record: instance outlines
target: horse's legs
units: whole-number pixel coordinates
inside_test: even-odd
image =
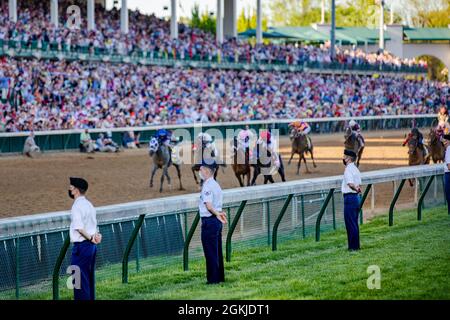
[[[169,166],[167,164],[165,167],[164,173],[168,181],[169,188],[171,185],[171,181],[170,177],[168,173]]]
[[[240,187],[244,187],[244,185],[242,181],[241,176],[240,174],[235,172],[235,176],[236,176],[239,182],[240,186]]]
[[[150,180],[150,188],[154,187],[153,186],[153,179],[155,174],[157,170],[158,169],[156,165],[154,163],[153,167]]]
[[[311,148],[310,153],[314,168],[318,167],[317,166],[314,159],[313,152],[313,148]]]
[[[214,173],[214,179],[216,180],[218,174],[219,168],[217,168]]]
[[[299,158],[297,168],[297,173],[295,174],[299,175],[301,166],[301,162],[302,158],[300,152],[299,154]]]
[[[256,180],[258,176],[260,173],[260,168],[257,166],[255,166],[254,171],[254,173],[251,183],[252,186],[255,185]]]
[[[292,160],[295,153],[293,152],[291,152],[291,156],[288,162],[288,165],[290,165],[291,161]]]
[[[264,177],[268,177],[266,178],[269,182],[274,183],[275,183],[275,182],[272,175],[269,175]]]
[[[197,177],[195,173],[195,168],[197,167],[193,166],[191,167],[192,171],[196,184],[200,184],[199,183],[197,179]]]
[[[250,186],[250,179],[251,175],[251,171],[250,168],[246,174],[247,182],[247,186]]]
[[[307,165],[306,158],[304,154],[302,154],[302,158],[304,162],[306,170],[306,173],[311,173],[308,168]]]
[[[181,176],[181,172],[179,166],[179,165],[174,164],[174,166],[176,169],[179,180],[179,190],[184,190],[183,186],[182,185]]]
[[[163,185],[165,173],[165,169],[166,170],[164,166],[163,168],[163,172],[161,176],[160,183],[160,187],[159,192],[161,193],[163,191],[163,187],[162,187]]]
[[[279,155],[280,166],[278,170],[278,172],[280,175],[282,182],[285,182],[286,181],[285,176],[284,170],[284,166],[283,164],[281,155]],[[273,181],[273,178],[271,178],[272,180]],[[275,182],[271,182],[273,183]]]
[[[359,167],[360,159],[361,159],[364,148],[363,146],[359,151],[357,157],[357,161],[356,166]]]

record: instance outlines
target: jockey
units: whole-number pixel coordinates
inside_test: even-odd
[[[418,148],[422,150],[425,158],[428,156],[428,149],[424,146],[423,141],[423,137],[422,133],[417,129],[419,128],[414,127],[408,135],[405,141],[403,142],[402,146],[405,146],[409,141],[413,137],[417,139],[418,143]]]
[[[262,130],[264,131],[260,131],[260,136],[257,142],[257,144],[266,143],[268,149],[275,159],[275,166],[279,168],[279,167],[283,165],[281,161],[281,157],[278,155],[277,150],[277,145],[275,139],[271,139],[271,135],[270,131],[266,130]],[[259,156],[258,153],[257,156]]]
[[[197,137],[197,140],[201,140],[201,146],[194,144],[193,149],[194,151],[198,150],[198,147],[201,147],[201,150],[204,150],[206,148],[212,148],[213,151],[212,156],[215,157],[213,158],[218,157],[218,150],[216,147],[210,134],[206,133],[200,132]]]
[[[307,139],[307,145],[309,150],[313,149],[312,148],[312,145],[310,137],[308,135],[311,131],[311,127],[307,122],[303,121],[296,121],[294,122],[289,124],[289,126],[293,127],[294,129],[302,135],[305,135]]]
[[[250,142],[253,137],[253,133],[248,129],[248,126],[246,126],[246,129],[240,131],[238,135],[238,140],[239,142],[245,149],[250,147]]]
[[[439,111],[437,116],[438,122],[438,124],[436,128],[436,133],[438,134],[439,138],[443,135],[449,133],[450,129],[450,125],[448,121],[449,119],[449,114],[447,108],[444,106],[439,109]]]
[[[170,139],[170,140],[171,160],[173,164],[179,165],[181,164],[181,160],[179,157],[179,148],[180,138],[172,135]]]
[[[355,132],[358,139],[360,141],[361,147],[364,147],[365,143],[364,139],[361,134],[361,129],[359,125],[356,121],[352,119],[349,123],[349,126],[353,132]]]

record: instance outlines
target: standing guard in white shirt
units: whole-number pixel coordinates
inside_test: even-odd
[[[97,232],[97,228],[96,211],[91,202],[86,199],[85,194],[88,188],[88,184],[86,180],[79,178],[70,177],[70,187],[68,191],[69,197],[75,199],[71,211],[70,240],[73,245],[71,260],[71,266],[76,267],[75,272],[75,276],[80,276],[79,281],[74,281],[80,285],[74,285],[74,300],[95,300],[95,263],[97,248],[97,244],[101,243],[101,234]]]
[[[359,170],[354,163],[356,160],[357,156],[355,152],[350,150],[344,150],[343,162],[346,167],[344,172],[344,176],[341,189],[344,199],[344,216],[348,240],[348,249],[351,251],[355,251],[360,249],[358,218],[360,207],[360,199],[359,195],[361,192],[361,175]]]
[[[217,164],[212,160],[210,164],[203,160],[199,173],[203,182],[199,204],[199,213],[202,221],[201,230],[201,240],[206,261],[207,277],[207,284],[213,284],[225,281],[224,272],[224,267],[222,249],[222,232],[223,224],[227,224],[227,219],[222,207],[223,197],[222,190],[219,185],[214,179],[214,173],[217,168]]]

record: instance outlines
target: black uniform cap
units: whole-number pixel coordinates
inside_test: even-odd
[[[82,191],[87,191],[88,189],[88,183],[85,179],[81,178],[74,177],[70,177],[70,184],[76,188]]]

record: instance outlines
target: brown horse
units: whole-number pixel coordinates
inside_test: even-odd
[[[246,177],[247,182],[247,186],[250,186],[251,170],[250,159],[249,161],[250,155],[250,151],[249,147],[246,148],[239,143],[237,137],[234,137],[232,141],[231,140],[233,153],[232,155],[233,161],[231,166],[238,180],[241,187],[244,187],[243,179]]]
[[[299,154],[299,159],[297,169],[297,175],[299,175],[302,160],[304,161],[306,169],[306,173],[310,173],[309,168],[308,170],[305,154],[310,153],[314,168],[318,167],[315,163],[313,153],[313,147],[311,142],[311,148],[308,147],[308,140],[307,142],[308,137],[297,130],[294,127],[291,131],[290,138],[292,143],[291,146],[291,156],[288,162],[289,166],[295,154]]]
[[[344,145],[345,149],[354,151],[357,155],[356,166],[359,167],[360,160],[361,160],[364,148],[364,146],[363,137],[354,132],[353,131],[350,127],[345,128],[345,132],[344,136],[345,140]]]
[[[430,162],[430,153],[425,159],[423,150],[420,149],[418,145],[418,139],[414,136],[409,139],[408,144],[408,165],[411,166],[427,164],[431,163]],[[414,185],[414,180],[410,179],[409,178],[409,183],[411,187]],[[422,147],[427,148],[425,145]]]
[[[434,163],[440,163],[444,162],[445,152],[445,148],[443,144],[439,139],[439,137],[435,129],[431,127],[429,134],[429,150],[431,154],[431,157]]]

